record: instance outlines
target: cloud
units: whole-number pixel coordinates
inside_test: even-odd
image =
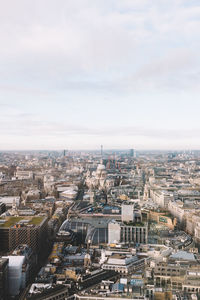
[[[102,139],[119,140],[136,138],[156,140],[180,140],[198,138],[199,132],[197,111],[198,99],[194,95],[199,93],[200,67],[200,5],[199,1],[175,0],[162,1],[136,0],[75,0],[42,0],[38,1],[32,0],[5,1],[0,0],[0,91],[2,102],[9,105],[1,105],[0,134],[4,139],[8,138],[16,143],[22,143],[23,138],[30,141],[30,145],[46,139],[60,141],[69,136],[88,140]],[[183,127],[189,111],[191,113],[189,125],[190,129],[182,131],[177,129],[179,120]],[[174,126],[174,130],[158,129],[156,119],[163,121],[162,129]],[[167,112],[170,113],[169,117],[163,116],[162,103]],[[170,102],[172,109],[166,105]],[[156,116],[154,109],[160,114]],[[22,138],[17,142],[17,136]],[[183,96],[178,98],[177,93]],[[195,109],[191,108],[193,102]],[[34,136],[34,142],[30,140]]]
[[[161,58],[154,59],[154,60],[140,67],[135,73],[130,76],[126,78],[122,79],[121,84],[125,87],[138,91],[142,90],[146,88],[159,91],[159,90],[178,91],[192,89],[199,89],[199,76],[198,61],[199,59],[196,52],[188,49],[180,48],[169,52]]]
[[[0,35],[1,39],[0,60],[2,71],[0,78],[4,86],[13,86],[12,82],[19,84],[19,88],[11,87],[11,91],[16,89],[16,93],[30,90],[32,94],[41,89],[58,89],[66,83],[76,90],[76,85],[70,82],[76,82],[79,87],[79,82],[86,83],[81,85],[84,89],[87,85],[95,88],[95,82],[90,78],[95,78],[97,82],[111,82],[117,89],[119,77],[125,75],[130,77],[133,73],[143,79],[143,76],[160,76],[163,84],[173,88],[173,83],[169,79],[171,73],[165,73],[168,69],[178,76],[180,67],[177,62],[184,63],[185,58],[187,63],[192,59],[189,55],[198,57],[199,44],[200,6],[194,3],[190,7],[186,6],[187,2],[175,0],[165,1],[155,1],[150,5],[149,1],[75,1],[63,1],[41,0],[40,2],[19,0],[17,4],[9,1],[2,2],[0,16]],[[190,40],[193,50],[188,49],[188,54],[170,60],[166,60],[174,50],[178,52],[186,51]],[[186,78],[193,80],[189,73],[187,78],[187,68],[185,68]],[[149,89],[148,82],[144,80],[143,85]],[[198,60],[196,65],[200,66],[200,62]],[[32,91],[29,85],[33,85]]]
[[[89,127],[81,125],[76,125],[68,123],[48,122],[44,121],[33,114],[17,114],[14,119],[7,120],[7,122],[0,120],[0,136],[29,136],[41,138],[42,137],[49,137],[53,139],[65,138],[71,136],[82,136],[86,138],[90,136],[99,137],[103,138],[108,137],[112,138],[115,137],[125,137],[132,138],[137,137],[150,138],[154,138],[162,140],[172,139],[173,140],[177,140],[198,138],[200,134],[200,129],[187,129],[183,130],[179,129],[169,129],[149,128],[133,126],[103,127]]]

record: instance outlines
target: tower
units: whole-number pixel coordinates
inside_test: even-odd
[[[19,215],[18,212],[16,202],[16,201],[14,198],[12,205],[12,211],[13,215],[18,216]]]
[[[91,240],[88,240],[87,243],[87,252],[84,258],[84,266],[85,268],[89,268],[91,265],[91,259],[90,250]]]
[[[103,155],[103,145],[101,145],[101,158]]]
[[[90,204],[94,204],[95,202],[95,192],[92,190],[91,189],[89,195],[90,193]]]
[[[134,149],[130,149],[130,156],[133,157],[134,157],[135,152]]]

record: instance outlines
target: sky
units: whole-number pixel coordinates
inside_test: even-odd
[[[188,0],[46,0],[0,0],[0,150],[63,149],[75,150],[82,149],[100,149],[100,144],[106,149],[164,149],[171,150],[187,149],[200,149],[200,1]]]

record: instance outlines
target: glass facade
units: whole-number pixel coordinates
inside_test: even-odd
[[[77,239],[78,237],[79,241],[87,243],[89,240],[92,245],[97,245],[100,243],[108,243],[108,230],[107,223],[105,223],[105,226],[97,227],[92,226],[90,223],[84,222],[80,220],[74,220],[70,221],[66,220],[62,225],[60,229],[60,231],[66,231],[70,229],[71,230],[77,234]]]
[[[108,243],[108,228],[96,228],[92,227],[92,228],[88,230],[88,233],[86,238],[86,242],[91,241],[92,246],[93,245],[97,245],[101,243]]]

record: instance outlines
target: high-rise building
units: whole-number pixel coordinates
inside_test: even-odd
[[[103,155],[103,145],[101,145],[101,158]]]
[[[65,157],[67,155],[68,151],[69,150],[64,149],[63,152],[63,156]]]
[[[134,149],[130,149],[130,156],[133,157],[134,157],[135,150]]]

